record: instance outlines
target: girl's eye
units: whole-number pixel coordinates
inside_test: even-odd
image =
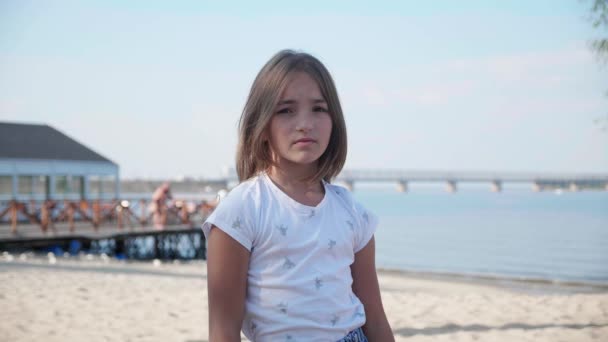
[[[288,108],[283,108],[278,110],[277,113],[278,114],[285,114],[290,113],[292,112],[290,108],[286,107]]]
[[[328,110],[326,108],[319,106],[316,107],[315,108],[314,106],[313,111],[318,112],[327,112]]]

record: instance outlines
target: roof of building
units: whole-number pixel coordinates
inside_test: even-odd
[[[110,160],[97,153],[59,131],[47,125],[14,123],[0,122],[0,158],[37,159],[65,160],[88,161],[100,161],[115,164]]]

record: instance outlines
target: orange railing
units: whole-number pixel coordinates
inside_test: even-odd
[[[12,200],[0,202],[0,222],[9,220],[11,233],[17,234],[20,222],[29,222],[38,225],[43,233],[54,229],[54,224],[67,222],[70,232],[76,232],[76,222],[88,222],[97,231],[101,225],[106,224],[115,225],[121,229],[128,225],[131,229],[136,225],[143,227],[150,226],[154,221],[156,228],[161,229],[168,225],[174,224],[183,225],[192,225],[195,215],[200,219],[206,218],[215,207],[215,201],[199,200],[183,200],[175,199],[165,204],[158,205],[150,199],[122,200],[115,199],[111,200],[64,200],[24,201]]]

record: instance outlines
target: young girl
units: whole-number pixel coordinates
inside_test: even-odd
[[[347,190],[329,183],[341,170],[345,162],[347,149],[346,127],[334,83],[328,71],[317,59],[307,54],[286,50],[278,53],[265,65],[255,79],[240,120],[237,171],[241,183],[230,192],[202,226],[208,241],[208,286],[210,342],[240,341],[240,329],[251,341],[395,341],[382,305],[375,266],[375,248],[373,235],[377,225],[377,218],[355,201]]]

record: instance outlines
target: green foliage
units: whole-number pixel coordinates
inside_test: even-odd
[[[594,0],[592,5],[590,9],[590,14],[589,18],[594,28],[604,31],[604,33],[608,34],[608,0]],[[597,54],[600,59],[604,62],[608,62],[608,38],[599,38],[601,39],[594,40],[591,45],[593,49]]]
[[[596,28],[603,26],[608,27],[608,0],[595,0],[593,5],[591,9],[591,19],[593,27]]]
[[[601,30],[604,34],[608,35],[608,0],[594,0],[590,10],[589,20],[591,21],[593,28]],[[608,63],[608,38],[600,38],[591,42],[591,48],[595,51],[600,62]],[[594,122],[603,132],[608,132],[608,113],[605,116],[595,119]]]

